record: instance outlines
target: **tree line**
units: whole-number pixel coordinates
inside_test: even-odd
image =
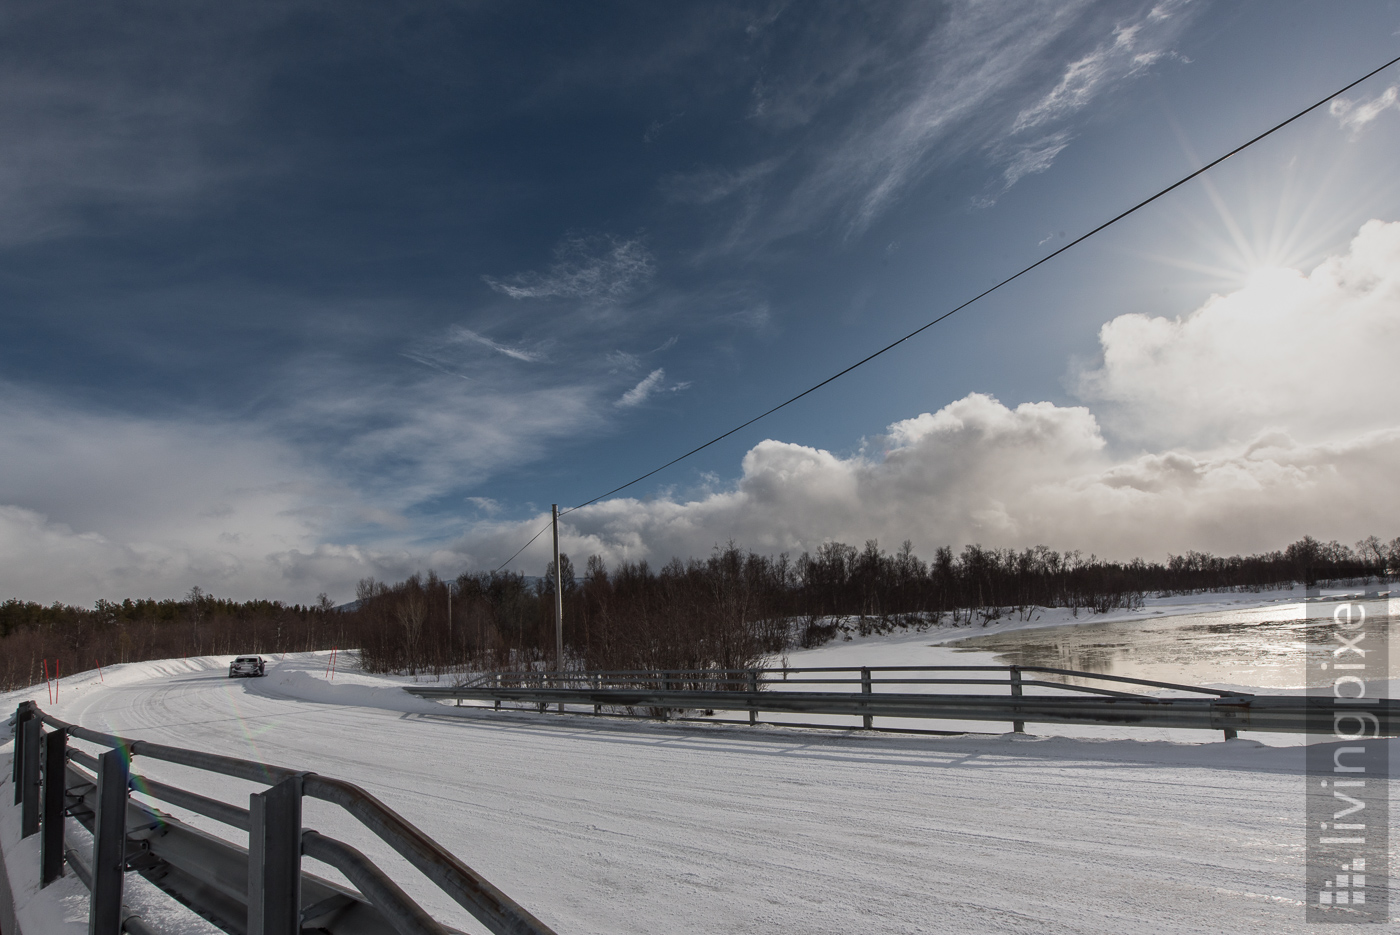
[[[356,647],[369,671],[417,673],[553,667],[555,580],[563,591],[565,666],[587,670],[749,668],[790,647],[819,645],[834,636],[843,617],[865,633],[906,625],[971,624],[1037,606],[1099,612],[1140,605],[1146,596],[1329,583],[1363,584],[1400,576],[1400,537],[1385,543],[1374,535],[1351,546],[1305,537],[1281,550],[1246,556],[1221,557],[1194,551],[1159,562],[1106,560],[1039,546],[1024,549],[938,548],[928,562],[915,555],[909,541],[890,554],[872,539],[859,548],[835,541],[798,557],[760,555],[729,544],[704,558],[674,559],[656,568],[644,560],[608,567],[599,556],[588,556],[581,574],[566,554],[536,579],[520,573],[465,573],[448,580],[431,572],[391,584],[364,578],[354,604],[339,610],[323,595],[311,606],[219,600],[194,588],[184,600],[99,602],[92,609],[11,601],[0,604],[0,690],[42,681],[45,666],[70,673],[109,663],[196,655],[281,652]]]
[[[264,600],[240,602],[212,597],[195,586],[183,600],[125,599],[119,603],[99,599],[91,610],[57,603],[47,605],[10,599],[0,604],[0,692],[50,679],[117,663],[195,656],[303,651],[349,645],[355,621],[337,612],[323,593],[315,606],[290,605]]]

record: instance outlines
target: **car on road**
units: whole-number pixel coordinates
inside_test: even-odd
[[[238,656],[230,665],[229,678],[244,677],[260,677],[265,675],[265,661],[259,656]]]

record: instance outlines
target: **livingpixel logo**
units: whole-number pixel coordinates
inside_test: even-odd
[[[1368,923],[1388,921],[1389,793],[1389,744],[1384,738],[1392,726],[1381,722],[1380,710],[1389,692],[1389,600],[1377,594],[1330,594],[1312,589],[1305,600],[1309,729],[1306,762],[1306,840],[1307,918],[1308,922]]]

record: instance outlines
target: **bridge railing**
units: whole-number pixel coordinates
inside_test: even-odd
[[[66,723],[26,701],[16,711],[12,777],[23,837],[40,834],[41,886],[62,876],[66,864],[90,890],[90,934],[95,935],[146,935],[154,930],[122,902],[125,873],[136,872],[225,931],[239,935],[298,935],[307,930],[343,935],[446,935],[454,931],[433,918],[358,849],[302,825],[302,799],[307,796],[340,806],[496,935],[553,935],[552,930],[411,823],[358,786],[342,780],[263,763],[121,737]],[[160,760],[271,787],[250,795],[248,809],[145,777],[131,770],[136,758]],[[132,792],[187,810],[248,834],[247,849],[204,832],[131,798]],[[93,837],[90,863],[64,839],[65,816],[74,817]],[[324,862],[340,871],[357,888],[352,890],[303,871],[302,856]],[[70,745],[70,739],[107,748],[96,755]]]

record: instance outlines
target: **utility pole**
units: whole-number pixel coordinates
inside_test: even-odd
[[[556,662],[556,671],[558,672],[561,686],[564,666],[562,621],[563,615],[562,588],[562,572],[560,560],[558,519],[559,515],[558,504],[552,504],[553,547],[555,582]],[[563,714],[564,706],[561,701],[558,706],[558,712]]]

